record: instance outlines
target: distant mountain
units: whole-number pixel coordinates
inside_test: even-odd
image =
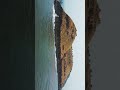
[[[61,90],[61,89],[65,84],[66,83],[72,69],[73,63],[72,48],[72,44],[76,36],[76,28],[71,18],[65,13],[60,4],[57,0],[54,2],[55,6],[55,10],[56,14],[60,17],[56,17],[55,20],[55,36],[56,40],[55,38],[56,46],[57,50],[56,51],[58,67],[57,66],[58,70],[58,78],[59,90]]]

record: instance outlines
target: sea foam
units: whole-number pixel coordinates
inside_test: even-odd
[[[55,17],[60,17],[55,13],[55,9],[53,4],[53,28],[54,36],[55,38],[55,30],[54,32],[55,28]],[[56,73],[57,75],[57,64],[56,51],[55,40],[54,38],[54,43],[55,51],[55,63]]]

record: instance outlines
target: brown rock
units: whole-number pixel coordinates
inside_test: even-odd
[[[55,0],[54,5],[55,3],[55,10],[56,14],[60,17],[56,17],[55,22],[55,34],[56,50],[57,48],[56,52],[57,58],[58,78],[58,90],[62,90],[61,89],[65,84],[67,80],[70,75],[70,73],[72,69],[73,64],[72,51],[72,44],[75,38],[76,34],[76,29],[74,24],[70,17],[64,12],[59,2]]]

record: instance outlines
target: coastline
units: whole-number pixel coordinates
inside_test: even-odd
[[[62,63],[60,59],[61,52],[60,45],[60,29],[62,21],[61,17],[62,13],[62,8],[61,10],[60,3],[56,0],[54,2],[55,13],[60,17],[55,17],[55,26],[54,30],[55,34],[55,41],[56,51],[57,65],[58,81],[58,90],[61,90],[61,84],[60,86],[61,78],[61,72],[62,68],[61,63]]]

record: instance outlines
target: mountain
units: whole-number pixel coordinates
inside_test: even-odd
[[[76,28],[71,18],[65,13],[60,4],[59,1],[55,0],[54,4],[55,8],[55,13],[59,16],[55,17],[55,41],[56,49],[57,63],[58,79],[58,86],[59,90],[61,90],[63,86],[64,86],[67,81],[67,80],[70,75],[70,73],[72,69],[73,63],[72,48],[72,44],[76,36]]]

